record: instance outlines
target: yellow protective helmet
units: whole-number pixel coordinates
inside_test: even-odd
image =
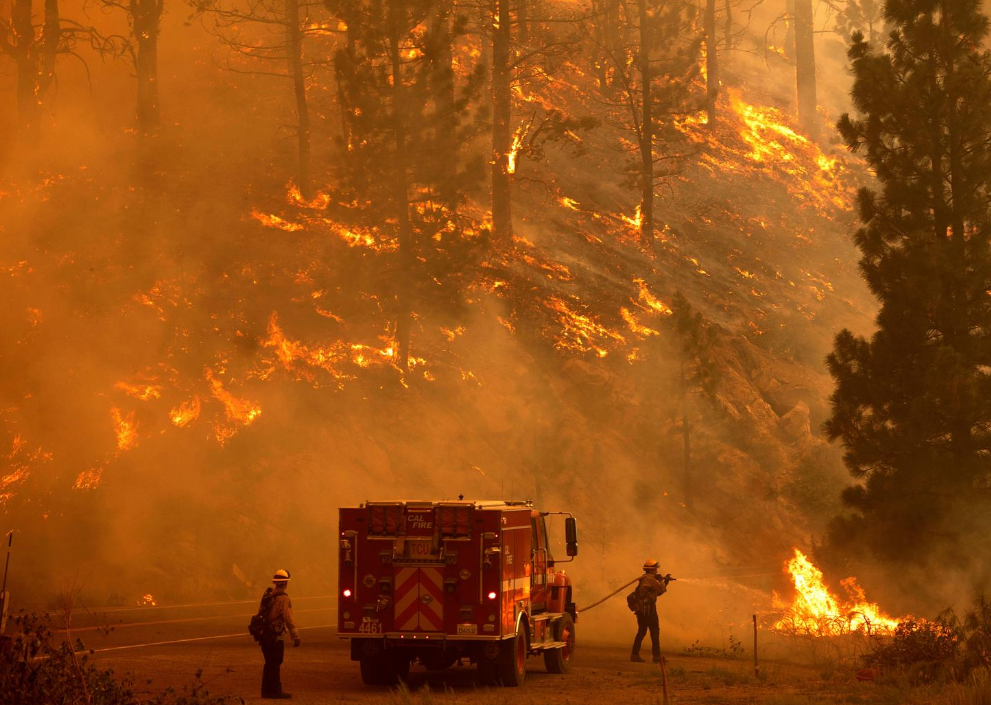
[[[643,568],[645,570],[651,570],[649,569],[657,570],[659,567],[659,562],[655,559],[651,558],[644,561]]]
[[[275,572],[272,578],[273,582],[287,582],[291,579],[291,575],[288,570],[284,569],[280,569]]]

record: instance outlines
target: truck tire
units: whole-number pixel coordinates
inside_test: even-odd
[[[480,684],[484,686],[493,686],[498,684],[499,664],[496,662],[486,661],[478,662],[478,676]]]
[[[360,669],[363,682],[367,685],[391,686],[408,679],[410,666],[410,660],[394,653],[384,652],[373,656],[368,656],[360,659]]]
[[[519,687],[524,683],[526,672],[526,659],[529,651],[528,636],[523,622],[521,621],[518,626],[515,638],[506,645],[507,650],[499,664],[499,677],[503,686],[508,687]]]
[[[559,674],[569,673],[571,665],[571,658],[574,652],[575,644],[575,624],[570,614],[565,613],[555,624],[554,631],[554,640],[566,642],[566,646],[559,648],[544,651],[544,661],[548,672]]]

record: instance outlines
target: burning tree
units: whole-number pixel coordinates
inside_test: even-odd
[[[462,23],[438,19],[430,2],[422,0],[327,0],[327,5],[347,26],[349,42],[335,60],[349,130],[342,151],[342,183],[373,228],[394,231],[398,248],[398,265],[390,274],[397,307],[396,316],[397,366],[408,371],[413,303],[418,280],[443,281],[438,275],[419,277],[423,270],[417,263],[438,264],[431,258],[417,252],[426,238],[438,243],[438,248],[456,247],[460,239],[453,208],[482,173],[477,162],[445,163],[476,128],[471,124],[461,125],[470,98],[477,93],[478,76],[470,77],[452,104],[444,85],[445,68],[437,64],[447,52],[439,45],[450,40]]]
[[[635,6],[621,5],[617,20],[618,34],[602,49],[612,66],[613,88],[605,94],[617,112],[621,125],[633,133],[638,157],[629,172],[640,188],[639,222],[640,236],[644,246],[652,247],[654,238],[654,189],[658,180],[677,172],[678,149],[671,146],[684,142],[684,136],[675,126],[675,119],[690,112],[691,84],[698,71],[699,39],[685,40],[692,35],[697,13],[694,4],[683,2],[657,2],[653,0],[638,0]],[[655,167],[661,160],[673,165],[660,171]]]
[[[885,53],[879,53],[858,33],[849,51],[855,82],[852,95],[861,117],[843,116],[838,126],[850,149],[864,152],[879,181],[880,190],[862,189],[858,200],[862,227],[855,236],[863,275],[880,304],[876,331],[869,340],[846,329],[838,334],[827,365],[836,382],[826,433],[844,443],[846,464],[858,483],[847,489],[843,498],[855,514],[835,524],[834,539],[865,539],[875,552],[902,561],[921,560],[934,540],[966,562],[973,551],[955,544],[960,526],[988,509],[985,488],[989,474],[988,450],[991,443],[991,388],[987,352],[991,343],[991,143],[991,55],[983,48],[989,23],[975,0],[894,0],[886,4],[886,18],[894,28]]]
[[[493,0],[481,4],[481,33],[488,36],[490,43],[491,64],[490,89],[492,115],[491,144],[491,190],[492,228],[495,241],[506,245],[513,236],[512,211],[512,186],[517,166],[517,158],[535,122],[560,134],[560,125],[572,119],[559,114],[537,120],[535,113],[514,130],[514,93],[526,102],[534,83],[546,78],[556,70],[565,56],[573,52],[579,38],[561,30],[561,26],[576,25],[580,15],[538,0]]]

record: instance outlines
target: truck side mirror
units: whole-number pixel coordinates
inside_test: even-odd
[[[575,517],[567,517],[565,521],[566,547],[567,556],[572,557],[577,556],[578,552],[577,533],[577,523]]]

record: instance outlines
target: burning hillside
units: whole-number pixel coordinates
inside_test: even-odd
[[[410,188],[410,216],[425,236],[403,245],[393,218],[381,219],[382,201],[359,198],[330,172],[307,194],[232,141],[201,140],[163,167],[179,177],[135,188],[130,171],[111,164],[77,166],[32,185],[17,177],[0,183],[0,223],[8,234],[0,251],[6,360],[0,408],[0,501],[8,517],[40,535],[78,524],[83,548],[65,544],[66,557],[109,565],[148,586],[161,601],[191,590],[176,564],[204,566],[206,590],[240,590],[232,575],[257,569],[280,544],[295,558],[315,558],[314,574],[332,570],[316,561],[336,505],[365,499],[385,486],[397,494],[528,496],[568,506],[604,534],[625,535],[624,510],[663,515],[672,526],[705,526],[716,562],[745,562],[761,551],[786,552],[815,500],[798,468],[822,450],[813,432],[824,416],[827,391],[820,361],[835,327],[862,324],[868,315],[847,242],[855,164],[809,140],[767,94],[727,80],[720,122],[712,129],[695,109],[674,127],[688,145],[679,169],[658,189],[657,236],[651,248],[637,240],[643,217],[616,161],[630,155],[630,142],[598,99],[590,68],[574,59],[552,73],[532,72],[513,89],[514,234],[498,241],[484,196],[476,190],[457,206]],[[705,391],[687,388],[678,322],[688,306],[700,315],[716,380]],[[688,507],[682,464],[684,424],[692,426],[698,503]],[[200,90],[232,90],[229,76],[208,74]],[[459,61],[476,61],[471,36],[459,50]],[[141,537],[122,553],[111,548],[124,537]],[[396,301],[412,301],[401,325]],[[538,141],[553,126],[555,141]],[[739,496],[758,496],[741,508]]]

